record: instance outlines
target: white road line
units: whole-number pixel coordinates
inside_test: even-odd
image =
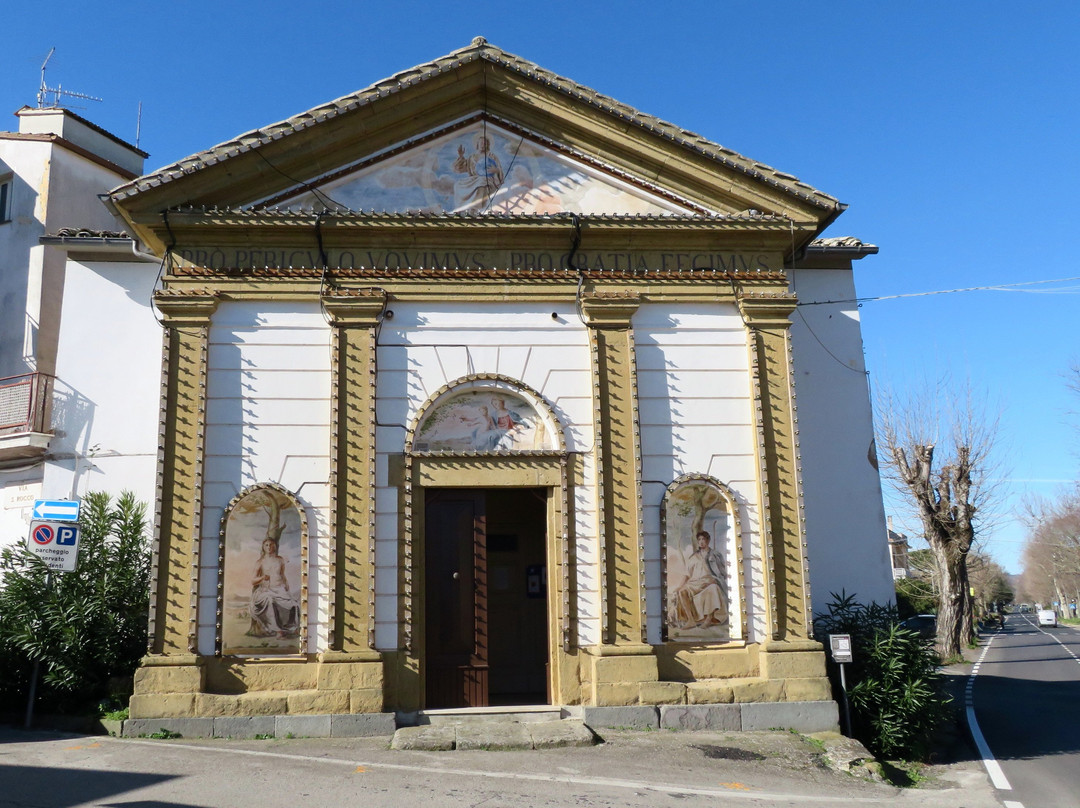
[[[828,803],[895,804],[897,799],[891,794],[884,798],[828,795],[822,796],[760,792],[751,790],[741,791],[724,788],[703,788],[671,783],[658,783],[610,778],[536,773],[506,772],[385,763],[346,759],[205,746],[184,743],[180,744],[169,744],[169,748],[207,752],[218,755],[223,753],[288,760],[299,762],[336,764],[353,768],[380,769],[437,775],[456,775],[472,778],[482,777],[500,779],[561,783],[575,785],[642,790],[667,793],[722,797],[726,799],[788,804],[811,803]],[[127,739],[110,739],[117,743],[151,745],[160,750],[163,744],[159,741]]]
[[[1024,618],[1033,628],[1047,636],[1052,638],[1056,642],[1061,645],[1068,655],[1080,664],[1080,657],[1071,649],[1061,641],[1058,636],[1047,631],[1040,626],[1032,622],[1030,618],[1026,617]]]
[[[997,635],[996,632],[985,645],[978,660],[973,667],[965,688],[966,713],[968,725],[990,779],[995,788],[1001,790],[1012,790],[1011,785],[1004,774],[998,762],[994,757],[987,744],[976,719],[973,698],[973,689],[974,681],[985,657]]]
[[[1004,801],[1003,804],[1004,808],[1024,808],[1023,804],[1019,802],[1011,801]]]

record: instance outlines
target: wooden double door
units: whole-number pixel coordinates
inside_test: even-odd
[[[429,489],[425,491],[425,656],[425,705],[428,709],[495,705],[548,703],[547,670],[548,648],[545,549],[547,489],[493,488],[489,489]]]

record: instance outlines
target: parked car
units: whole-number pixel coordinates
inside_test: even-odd
[[[922,639],[935,639],[937,634],[936,619],[936,615],[930,614],[922,614],[908,618],[900,623],[901,627],[917,632]]]
[[[1057,618],[1057,613],[1053,610],[1043,609],[1038,611],[1037,616],[1039,626],[1044,626],[1057,627],[1058,623]]]

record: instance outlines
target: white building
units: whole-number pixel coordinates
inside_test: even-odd
[[[34,499],[67,499],[106,482],[96,474],[107,466],[107,456],[127,450],[124,444],[96,449],[91,432],[109,416],[113,393],[95,389],[103,362],[122,359],[130,346],[122,334],[107,344],[100,340],[105,328],[99,293],[80,284],[78,294],[64,282],[79,271],[78,263],[69,268],[63,244],[72,238],[44,238],[49,235],[81,232],[87,248],[76,253],[79,258],[98,256],[103,247],[130,263],[143,260],[99,197],[113,187],[140,174],[146,154],[66,109],[24,107],[15,113],[19,121],[18,132],[0,132],[0,366],[0,544],[25,540]],[[148,475],[145,469],[125,480],[152,502],[154,465],[151,458]],[[77,344],[74,368],[57,359],[62,319],[70,314],[63,341]],[[140,451],[155,451],[145,443],[149,435],[142,435]],[[113,408],[113,417],[126,417]],[[148,302],[149,287],[142,298]]]

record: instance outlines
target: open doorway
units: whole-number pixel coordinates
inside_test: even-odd
[[[425,631],[426,707],[433,708],[498,705],[548,704],[548,662],[546,539],[548,490],[533,488],[492,488],[488,489],[427,489],[425,493]]]

